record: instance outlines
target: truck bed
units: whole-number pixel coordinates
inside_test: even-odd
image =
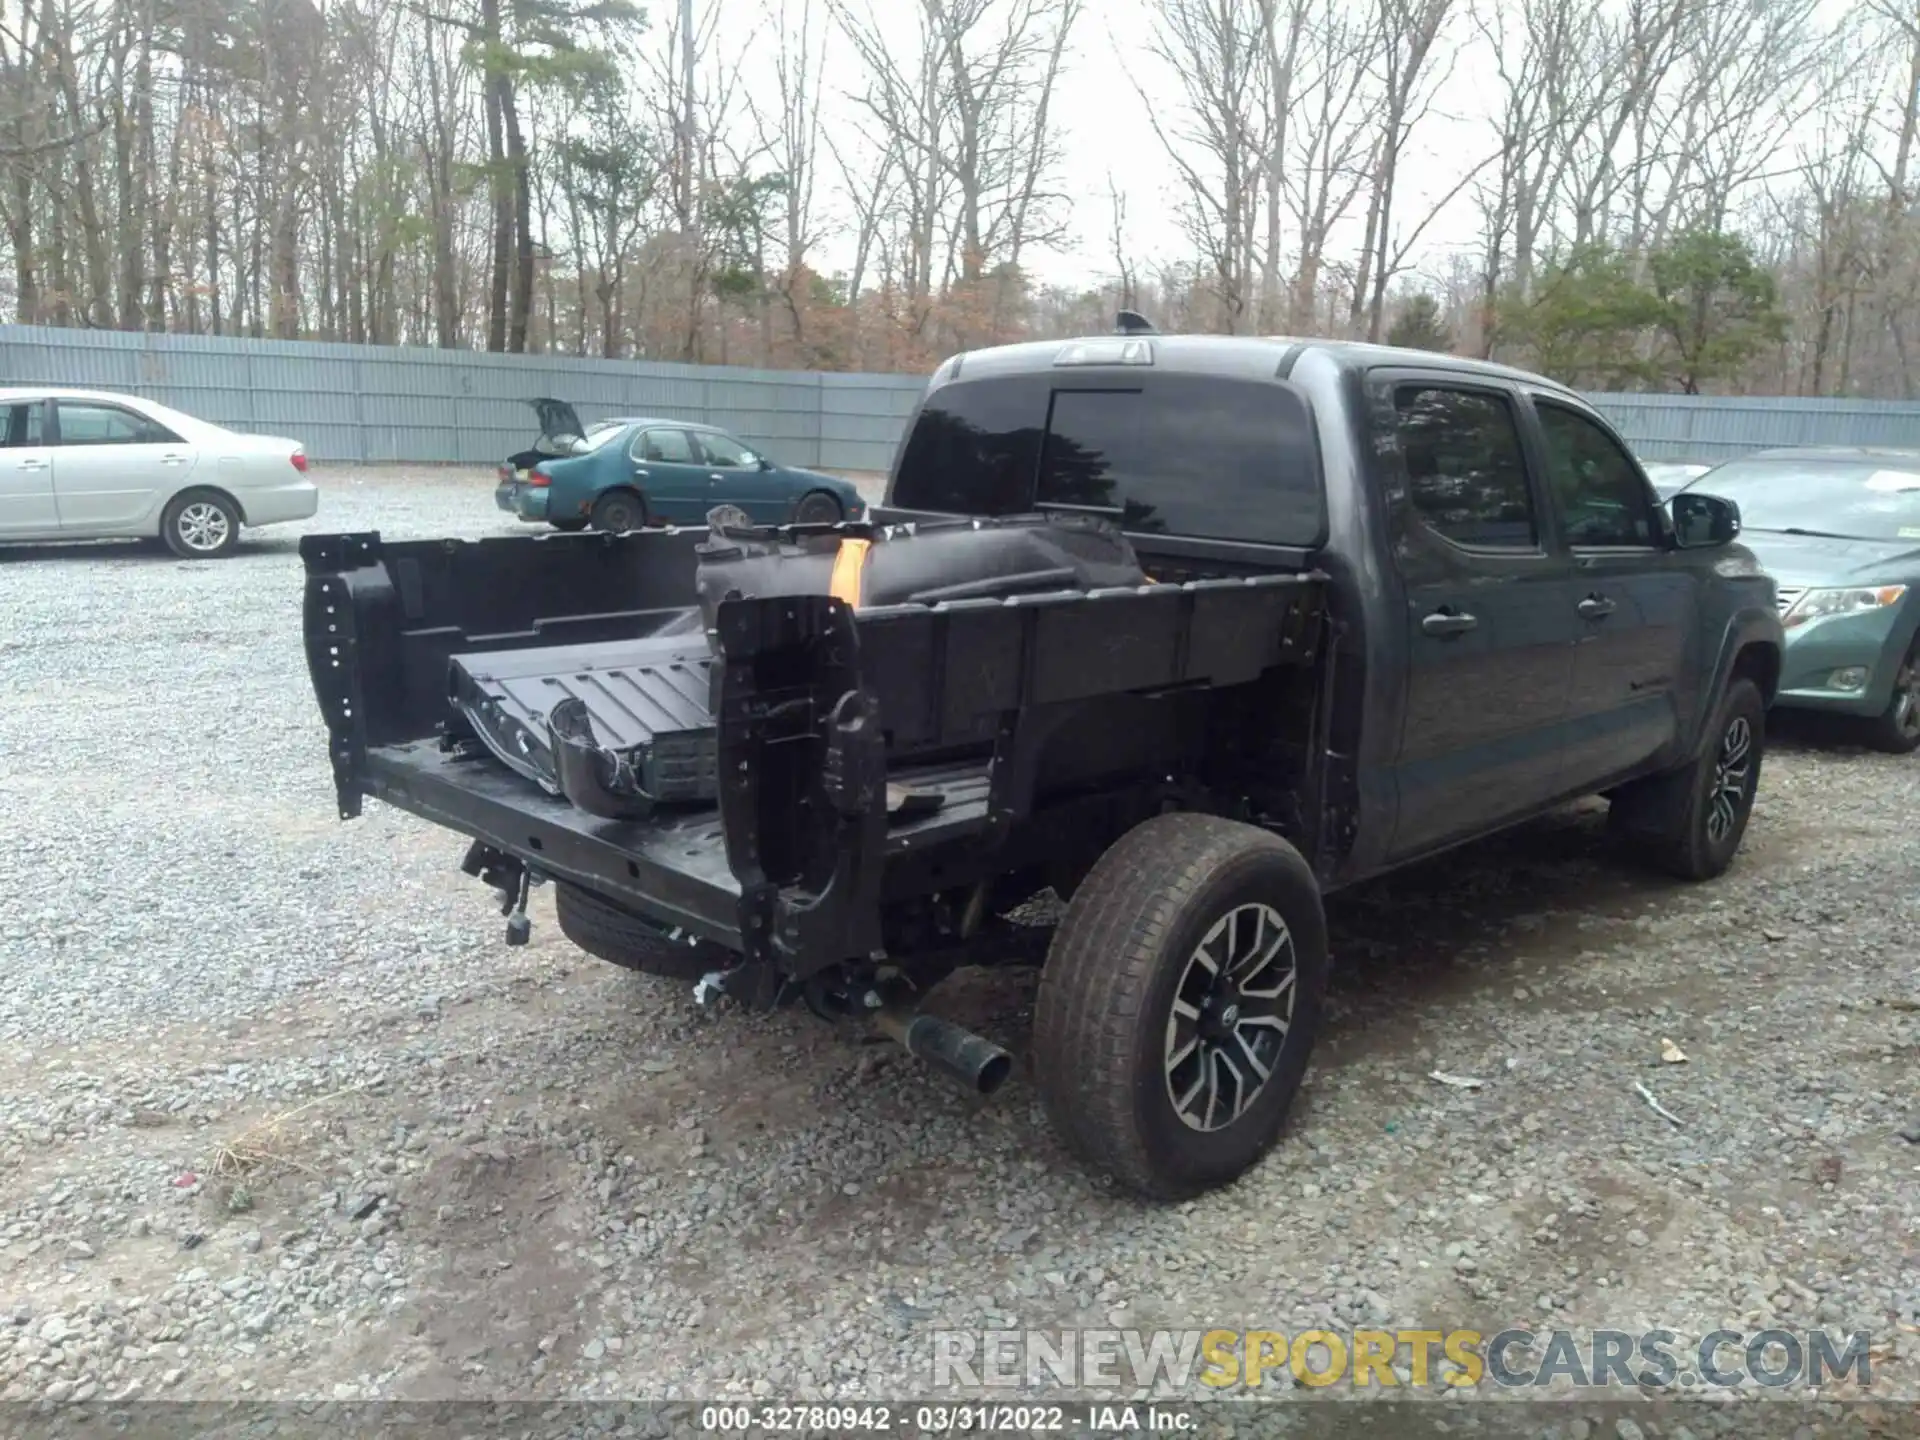
[[[1156,798],[1174,748],[1203,743],[1192,725],[1205,692],[1250,688],[1280,672],[1313,665],[1322,651],[1325,576],[1274,574],[858,609],[816,594],[726,599],[707,638],[718,805],[668,806],[641,820],[594,817],[499,762],[449,700],[456,659],[469,685],[526,726],[542,705],[525,686],[593,697],[595,723],[646,725],[627,688],[634,657],[656,672],[633,682],[658,700],[665,665],[678,721],[699,718],[671,657],[695,637],[671,635],[694,592],[692,547],[702,534],[647,533],[388,543],[373,535],[304,537],[309,668],[327,725],[341,814],[351,817],[369,795],[479,841],[550,875],[796,975],[882,948],[881,903],[905,887],[951,888],[1007,862],[1016,836],[1037,853]]]

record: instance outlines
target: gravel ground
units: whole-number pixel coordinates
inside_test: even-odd
[[[1335,900],[1333,1012],[1287,1142],[1237,1187],[1180,1207],[1146,1208],[1087,1179],[1049,1135],[1024,1074],[986,1105],[969,1102],[888,1048],[855,1046],[799,1012],[759,1018],[695,1007],[687,988],[601,966],[566,945],[538,891],[533,944],[508,950],[486,892],[457,873],[459,840],[385,808],[339,823],[299,638],[295,529],[261,531],[229,562],[193,564],[122,546],[0,549],[0,887],[13,911],[0,943],[0,1398],[882,1397],[926,1392],[934,1328],[1504,1326],[1706,1330],[1825,1326],[1874,1332],[1874,1391],[1920,1398],[1920,1205],[1920,995],[1920,766],[1821,740],[1776,738],[1743,859],[1721,883],[1680,889],[1621,864],[1589,806]],[[321,470],[321,529],[471,535],[502,532],[485,473]],[[1032,980],[985,974],[959,980],[950,1010],[1019,1051],[1026,1041]],[[1484,1080],[1476,1091],[1434,1082],[1433,1070]]]

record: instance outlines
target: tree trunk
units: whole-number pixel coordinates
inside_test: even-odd
[[[30,173],[25,165],[15,168],[11,183],[13,202],[6,215],[9,246],[14,260],[16,303],[18,322],[25,324],[41,323],[40,302],[34,250],[33,217],[34,194]]]
[[[534,270],[534,245],[531,227],[531,170],[510,79],[502,76],[499,82],[501,114],[511,181],[511,202],[510,221],[513,237],[514,266],[512,279],[507,348],[511,353],[525,353],[533,298]]]
[[[96,328],[113,328],[114,318],[109,240],[99,207],[90,144],[84,140],[67,147],[72,166],[72,189],[80,224],[87,291],[84,312],[87,324]],[[69,45],[71,28],[62,24],[51,0],[45,0],[41,28],[51,72],[67,111],[63,121],[76,132],[87,128],[87,113],[80,98],[74,60]]]
[[[507,348],[509,281],[513,250],[514,190],[507,171],[503,135],[503,96],[508,84],[506,77],[488,70],[484,87],[488,156],[489,191],[492,203],[492,236],[490,264],[487,350],[500,353]],[[501,43],[499,0],[482,0],[482,44],[493,48]]]

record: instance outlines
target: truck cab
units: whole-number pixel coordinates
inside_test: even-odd
[[[1042,512],[1100,516],[1120,526],[1155,576],[1312,570],[1327,573],[1335,634],[1336,792],[1345,812],[1315,863],[1328,889],[1419,859],[1575,799],[1669,770],[1696,751],[1730,675],[1746,674],[1768,704],[1777,686],[1781,640],[1770,581],[1737,537],[1738,510],[1704,495],[1683,503],[1676,521],[1613,426],[1574,391],[1522,370],[1422,352],[1329,341],[1135,335],[1067,344],[1035,343],[951,358],[937,370],[895,460],[882,515]]]

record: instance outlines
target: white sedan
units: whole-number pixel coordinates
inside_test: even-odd
[[[45,387],[0,388],[0,541],[157,537],[183,558],[222,556],[235,548],[242,527],[305,519],[318,512],[317,487],[308,477],[304,447],[294,440],[234,432],[139,397],[121,393]]]

